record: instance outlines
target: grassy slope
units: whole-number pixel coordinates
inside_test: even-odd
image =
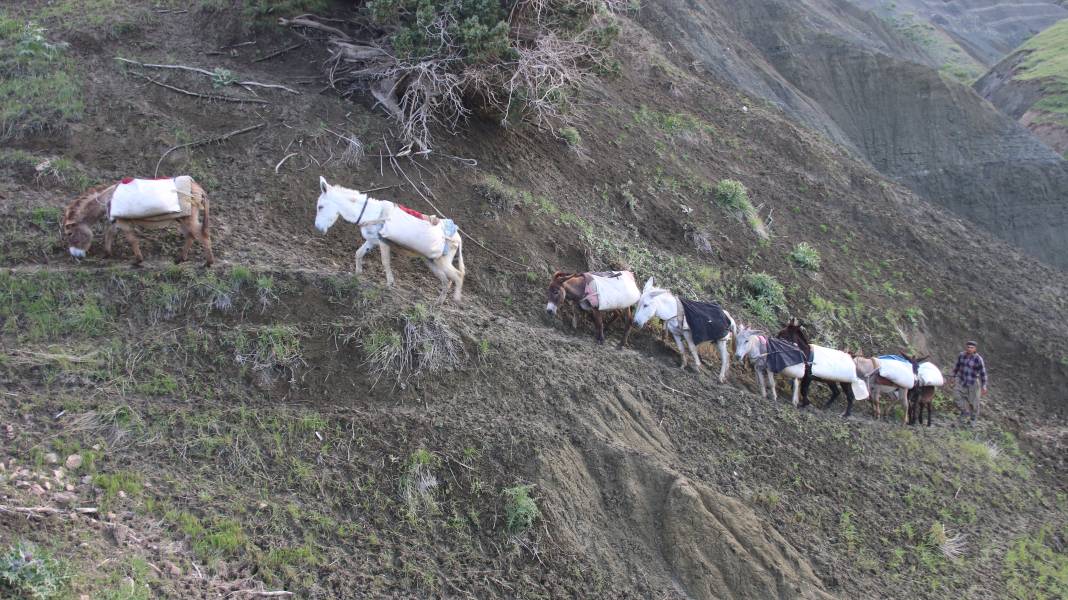
[[[1023,596],[1038,573],[1064,563],[1054,538],[1065,526],[1064,457],[1037,445],[1029,416],[1058,385],[1056,361],[1010,363],[1017,337],[1040,339],[1055,323],[1061,278],[935,213],[767,109],[693,77],[633,29],[638,46],[622,50],[624,77],[600,90],[599,107],[569,148],[522,131],[510,135],[476,121],[450,153],[479,159],[478,170],[435,164],[446,176],[429,179],[446,211],[499,251],[528,265],[518,272],[469,246],[470,308],[444,310],[443,325],[462,340],[461,362],[397,387],[375,350],[394,348],[405,323],[425,321],[422,269],[399,266],[403,289],[395,293],[340,275],[351,256],[351,231],[309,239],[306,204],[315,169],[271,175],[289,140],[317,143],[309,115],[375,140],[383,125],[362,108],[307,96],[263,110],[303,131],[274,126],[269,137],[197,152],[172,165],[213,184],[221,252],[232,264],[213,273],[156,265],[139,274],[98,258],[71,267],[54,236],[60,198],[94,180],[152,168],[161,149],[254,118],[232,107],[188,103],[137,87],[110,63],[116,50],[153,58],[152,33],[176,26],[199,35],[165,50],[177,62],[203,64],[202,50],[248,39],[231,13],[192,14],[184,17],[147,16],[126,26],[66,23],[84,69],[93,141],[136,137],[118,153],[69,141],[30,140],[3,163],[5,245],[0,283],[5,478],[0,485],[4,505],[31,506],[55,502],[19,480],[59,485],[46,454],[84,456],[84,466],[64,476],[81,505],[102,507],[105,518],[35,522],[0,514],[3,539],[31,539],[60,557],[72,580],[68,591],[108,598],[195,597],[264,585],[314,597],[401,595],[503,597],[662,597],[683,568],[660,555],[662,530],[687,530],[686,515],[659,509],[660,482],[684,479],[740,500],[810,560],[823,588],[845,597],[907,595]],[[975,327],[988,333],[1001,380],[991,405],[995,421],[974,433],[939,427],[929,431],[800,412],[668,368],[675,356],[644,336],[630,353],[589,347],[585,336],[547,327],[536,319],[544,274],[555,266],[604,266],[617,260],[686,290],[723,299],[745,319],[801,313],[826,342],[892,349],[900,330],[951,357],[952,339]],[[508,489],[530,482],[542,517],[518,538],[507,531]],[[326,169],[332,179],[399,183],[368,162]],[[784,300],[766,305],[753,302],[762,271],[783,284]],[[748,184],[751,203],[717,200],[717,182],[730,177]],[[966,536],[963,560],[946,559],[938,525]],[[802,239],[818,250],[822,266],[815,273],[789,259]],[[63,169],[34,170],[51,153],[81,157]],[[174,250],[173,235],[152,236],[151,254]],[[1046,572],[1048,594],[1063,593],[1063,576]],[[290,63],[256,75],[273,80],[292,74]],[[770,238],[753,229],[758,207],[762,222],[771,212]],[[300,69],[316,69],[321,55],[293,57]],[[977,281],[1006,285],[991,295],[971,287]],[[265,29],[254,31],[264,44],[285,45]],[[439,484],[411,494],[428,471]],[[1018,364],[1033,392],[1008,374]],[[230,68],[256,69],[243,54]],[[255,192],[266,177],[271,183],[267,199]],[[388,375],[373,387],[377,365]]]
[[[1013,78],[1024,81],[1043,80],[1043,98],[1035,104],[1034,108],[1048,113],[1050,120],[1068,126],[1068,20],[1064,20],[1033,37],[1021,46],[1020,50],[1028,53],[1025,59],[1016,70]]]

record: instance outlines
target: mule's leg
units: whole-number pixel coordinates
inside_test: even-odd
[[[688,330],[682,332],[686,342],[687,343],[694,361],[694,371],[699,372],[701,366],[701,362],[699,356],[696,345],[693,341],[692,336],[692,332]]]
[[[719,376],[719,383],[725,383],[727,374],[729,369],[729,355],[727,349],[727,339],[725,338],[717,341],[717,348],[721,358],[721,370]]]
[[[796,409],[799,405],[799,399],[802,379],[794,379],[793,386],[792,403]]]
[[[452,257],[450,256],[449,260],[445,261],[444,265],[446,274],[449,278],[454,286],[453,295],[453,300],[459,305],[462,301],[462,291],[465,275],[465,269],[452,267]],[[460,265],[462,266],[462,256]]]
[[[450,285],[450,280],[439,261],[428,261],[428,265],[433,274],[439,279],[442,287],[437,300],[440,305],[445,302]]]
[[[214,257],[210,233],[204,225],[200,225],[196,236],[202,248],[205,255],[205,266],[208,267],[212,266],[214,262]],[[205,214],[205,223],[207,218]]]
[[[388,243],[380,243],[379,246],[382,265],[386,276],[386,283],[387,287],[391,287],[394,285],[395,281],[393,273],[391,269],[391,250]]]
[[[767,400],[767,393],[764,376],[764,372],[757,368],[756,373],[758,384],[760,388],[762,399]]]
[[[678,348],[681,358],[681,363],[680,368],[685,368],[688,362],[688,358],[684,343],[680,334],[670,332],[674,339]]]
[[[605,340],[604,333],[604,318],[601,311],[595,309],[591,311],[597,334],[596,340],[598,344],[603,344]]]
[[[830,398],[823,408],[826,410],[830,408],[833,404],[837,398],[840,393],[838,387],[839,384],[829,383],[829,387],[831,391],[831,396]],[[841,384],[843,391],[845,388],[845,383]]]
[[[903,425],[908,425],[909,423],[909,390],[899,387],[897,391],[904,411],[903,418]]]
[[[846,396],[847,406],[845,412],[840,416],[844,417],[848,417],[851,415],[851,411],[855,398],[854,393],[853,395],[852,387],[844,383],[841,384],[842,389]]]
[[[117,227],[115,224],[106,224],[104,234],[104,252],[107,257],[112,257],[113,244]]]
[[[766,369],[766,379],[771,390],[771,394],[773,401],[777,401],[777,392],[776,383],[773,371],[770,369]],[[764,397],[766,398],[766,394]]]
[[[140,247],[138,238],[131,227],[124,227],[123,232],[125,238],[131,246],[134,256],[133,265],[138,266],[143,263],[143,256]]]
[[[356,252],[355,257],[355,274],[360,275],[363,269],[363,260],[367,253],[371,251],[378,243],[370,240],[365,240],[364,242]]]
[[[800,407],[808,406],[810,403],[808,398],[811,385],[813,378],[808,371],[801,381],[801,400]]]
[[[625,328],[623,337],[619,347],[621,349],[627,346],[632,327],[633,319],[632,309],[628,308],[623,311],[624,325]]]
[[[189,226],[179,221],[178,224],[178,233],[183,236],[183,244],[179,253],[174,259],[175,265],[187,261],[189,252],[194,240],[194,236]]]

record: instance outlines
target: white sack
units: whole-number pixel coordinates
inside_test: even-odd
[[[637,286],[632,271],[621,271],[621,276],[612,278],[593,275],[591,285],[596,294],[597,298],[595,305],[601,311],[625,309],[631,307],[638,302],[641,296],[641,292]]]
[[[175,179],[150,180],[136,179],[128,183],[119,183],[116,187],[110,202],[110,219],[141,219],[183,212]]]
[[[945,384],[944,376],[938,367],[932,363],[928,362],[920,363],[917,379],[920,386],[929,386],[940,387]]]
[[[869,390],[863,379],[856,379],[851,385],[855,400],[866,400],[869,396]]]
[[[445,237],[442,224],[433,225],[428,221],[420,219],[396,208],[390,208],[379,236],[389,241],[421,255],[429,259],[436,259],[444,253]]]
[[[813,355],[812,362],[812,373],[814,377],[831,381],[851,383],[857,380],[856,367],[852,358],[847,353],[816,345],[811,345]]]
[[[883,377],[901,388],[912,389],[916,383],[916,379],[911,363],[890,359],[879,359],[879,374]]]

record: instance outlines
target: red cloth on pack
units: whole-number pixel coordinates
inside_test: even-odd
[[[429,219],[424,214],[399,204],[395,205],[405,212],[415,217],[425,221]]]

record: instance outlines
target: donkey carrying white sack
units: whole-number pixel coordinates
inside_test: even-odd
[[[365,243],[356,251],[356,274],[362,273],[362,261],[365,255],[377,246],[380,250],[388,287],[395,283],[390,264],[391,247],[424,258],[430,269],[440,280],[442,288],[438,301],[444,302],[450,286],[455,284],[453,299],[458,305],[461,301],[463,283],[466,271],[462,253],[462,241],[459,231],[450,220],[444,219],[437,223],[422,220],[407,213],[392,202],[376,200],[361,192],[330,184],[320,176],[321,193],[317,202],[316,229],[325,234],[339,217],[358,226]],[[412,238],[413,230],[422,232],[423,239]],[[452,266],[454,258],[458,258],[457,267]],[[388,233],[393,229],[398,233],[392,236]],[[405,244],[397,243],[402,238],[406,239]]]

